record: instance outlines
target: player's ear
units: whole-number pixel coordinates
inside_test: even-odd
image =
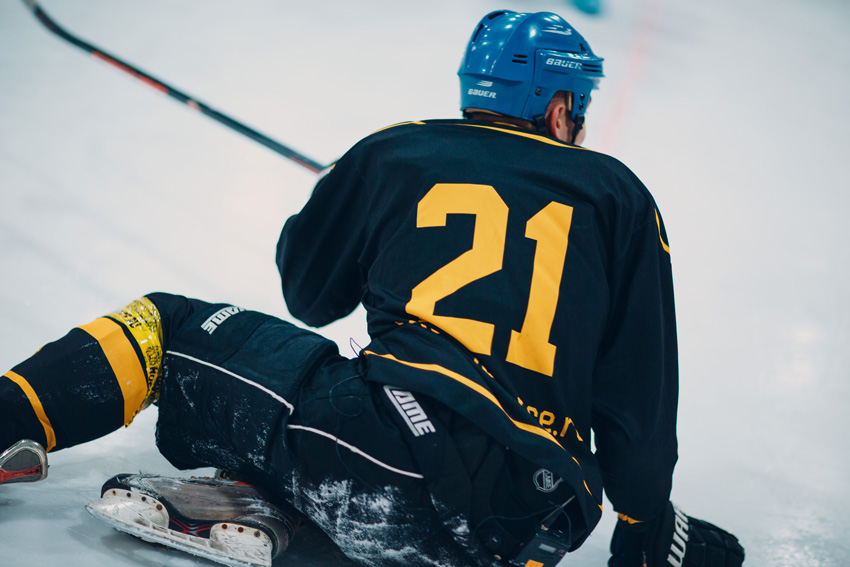
[[[562,90],[553,97],[549,104],[545,118],[546,124],[550,135],[555,138],[564,142],[568,141],[569,132],[572,125],[568,118],[571,104],[571,93],[565,93]]]

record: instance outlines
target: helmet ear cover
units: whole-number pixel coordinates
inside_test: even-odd
[[[482,19],[471,38],[458,72],[461,88],[461,110],[476,108],[530,121],[539,127],[539,121],[545,114],[552,97],[559,91],[572,93],[571,119],[577,123],[587,109],[591,91],[597,87],[602,76],[602,59],[594,55],[584,38],[557,14],[543,12],[532,14],[500,11],[489,14]]]

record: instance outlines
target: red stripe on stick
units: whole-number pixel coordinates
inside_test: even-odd
[[[92,51],[92,56],[113,66],[133,76],[137,79],[157,90],[167,95],[169,91],[167,87],[152,79],[139,73],[128,66],[98,51]]]

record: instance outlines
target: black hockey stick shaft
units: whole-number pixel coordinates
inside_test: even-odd
[[[216,110],[130,64],[71,34],[61,27],[51,18],[44,11],[35,0],[24,0],[38,20],[51,32],[95,57],[132,76],[151,87],[179,101],[209,117],[265,146],[275,152],[293,161],[314,172],[319,172],[327,167],[272,139],[244,124]]]

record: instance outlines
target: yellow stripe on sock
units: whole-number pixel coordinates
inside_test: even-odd
[[[131,343],[124,333],[120,324],[108,318],[100,318],[88,324],[79,327],[98,341],[116,377],[124,399],[124,424],[129,425],[137,413],[141,410],[147,396],[148,388],[145,372]]]
[[[47,442],[46,451],[50,451],[55,447],[56,443],[55,433],[52,426],[36,393],[28,381],[18,374],[10,370],[4,376],[17,384],[23,390],[29,401],[44,430]]]

